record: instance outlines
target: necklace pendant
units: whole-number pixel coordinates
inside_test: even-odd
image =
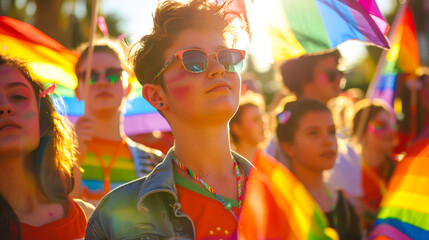
[[[229,202],[227,202],[224,207],[225,207],[226,210],[231,210],[232,204]]]

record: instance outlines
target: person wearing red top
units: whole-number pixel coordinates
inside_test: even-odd
[[[74,134],[68,124],[55,110],[48,93],[52,88],[45,90],[42,83],[31,75],[25,65],[17,60],[1,55],[0,60],[0,210],[0,238],[5,239],[76,239],[83,238],[87,222],[85,214],[80,206],[67,196],[71,192],[73,185],[72,169],[75,159],[74,151],[75,143]]]
[[[195,0],[185,3],[178,1],[164,1],[158,7],[155,12],[153,31],[138,42],[133,57],[135,74],[142,87],[142,96],[164,116],[171,127],[175,142],[163,161],[147,176],[119,187],[107,194],[100,202],[89,220],[85,235],[86,239],[113,239],[117,238],[166,239],[231,239],[237,227],[240,206],[242,201],[246,184],[245,179],[252,167],[248,161],[231,150],[228,123],[237,110],[240,98],[241,80],[238,72],[242,69],[246,51],[232,48],[234,37],[229,20],[238,15],[228,13],[226,0],[221,6],[207,0]]]

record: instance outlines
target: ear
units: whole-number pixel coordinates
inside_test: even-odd
[[[238,123],[234,123],[230,125],[231,131],[235,135],[240,137],[241,135],[241,129]]]
[[[167,108],[168,108],[165,95],[163,90],[162,90],[161,86],[153,84],[145,84],[142,89],[142,95],[155,109],[159,110],[163,110]]]
[[[83,99],[83,94],[84,96],[82,88],[82,82],[81,84],[77,84],[79,85],[75,88],[74,92],[75,91],[76,98],[80,101]]]
[[[288,157],[293,158],[294,158],[295,154],[294,148],[293,144],[286,142],[281,142],[279,143],[282,150]]]

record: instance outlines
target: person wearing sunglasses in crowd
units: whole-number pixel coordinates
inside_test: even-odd
[[[364,99],[357,102],[355,106],[355,112],[353,120],[352,134],[359,146],[361,159],[361,168],[359,172],[361,177],[359,181],[356,182],[354,187],[361,189],[363,193],[362,204],[364,215],[365,230],[369,232],[376,217],[377,212],[386,189],[387,183],[392,174],[397,162],[392,158],[395,141],[395,133],[394,126],[389,109],[386,103],[381,100],[375,99],[371,101],[370,99]]]
[[[158,6],[154,15],[154,27],[149,35],[144,36],[137,44],[134,56],[134,70],[139,81],[143,86],[143,97],[164,116],[170,125],[176,142],[161,163],[147,176],[113,190],[103,198],[90,218],[86,233],[86,239],[126,238],[157,239],[201,239],[216,238],[231,239],[236,229],[248,174],[252,166],[249,162],[230,150],[228,123],[238,108],[240,95],[240,77],[238,71],[242,69],[245,51],[231,48],[234,38],[234,30],[228,20],[239,16],[226,11],[226,4],[220,5],[204,0],[195,0],[187,3],[170,1],[165,1]]]
[[[1,54],[0,59],[0,239],[80,239],[84,237],[87,220],[83,209],[68,196],[73,187],[73,165],[76,159],[75,154],[76,139],[70,124],[54,110],[54,106],[47,92],[51,87],[45,90],[43,84],[35,76],[30,74],[26,64],[15,59]]]
[[[89,81],[89,86],[85,86],[85,75],[87,70],[88,44],[83,45],[80,56],[75,66],[76,73],[78,80],[78,85],[75,91],[78,100],[85,100],[85,114],[77,120],[75,127],[79,145],[78,151],[80,170],[74,170],[76,176],[82,180],[76,182],[74,193],[80,198],[97,206],[100,199],[112,189],[120,185],[146,175],[162,160],[162,153],[158,151],[134,142],[125,135],[123,129],[123,116],[121,112],[125,103],[126,98],[132,87],[128,82],[128,77],[123,48],[118,42],[103,39],[95,42]],[[88,87],[88,95],[85,97],[85,87]]]

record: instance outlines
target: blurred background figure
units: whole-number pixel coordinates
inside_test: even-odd
[[[88,44],[81,46],[80,56],[75,66],[76,74],[78,78],[78,85],[75,91],[78,100],[85,100],[85,114],[77,120],[75,127],[79,145],[78,152],[79,165],[82,169],[81,180],[76,182],[75,192],[77,196],[97,206],[99,200],[112,189],[120,185],[148,174],[162,159],[162,153],[158,151],[134,142],[126,136],[123,130],[123,118],[122,111],[127,96],[131,90],[131,86],[128,82],[128,70],[125,64],[124,50],[118,42],[107,40],[100,40],[95,43],[91,66],[89,83],[85,83],[84,79],[88,64]],[[75,171],[76,176],[80,176],[80,171]],[[87,86],[88,95],[84,94]]]
[[[326,105],[318,101],[310,99],[305,99],[292,102],[285,104],[283,111],[278,116],[278,125],[276,131],[277,136],[282,150],[290,161],[290,170],[303,184],[325,214],[329,222],[329,226],[335,229],[341,239],[360,239],[359,217],[356,214],[353,206],[345,197],[342,192],[329,187],[323,180],[323,172],[334,167],[338,151],[337,147],[336,128],[331,114]]]
[[[398,118],[398,142],[394,151],[396,154],[400,154],[406,150],[415,140],[426,138],[429,136],[429,68],[423,67],[421,69],[422,75],[417,79],[407,79],[404,77],[400,78],[397,89],[397,95],[401,102],[400,109],[396,109],[398,112],[402,112]]]
[[[252,162],[254,159],[255,154],[257,150],[263,148],[263,145],[266,139],[266,127],[265,104],[263,96],[257,93],[250,91],[246,91],[241,97],[239,107],[233,118],[230,121],[230,132],[234,149],[235,151],[248,160]]]
[[[393,152],[395,137],[394,123],[387,105],[381,100],[373,100],[365,99],[356,103],[356,108],[353,120],[353,129],[352,133],[357,145],[361,159],[361,180],[355,184],[361,184],[353,187],[362,189],[362,207],[365,218],[365,229],[369,231],[375,219],[382,198],[386,190],[386,185],[391,176],[396,165],[396,161],[393,160]]]
[[[0,60],[0,235],[2,239],[80,239],[84,237],[87,222],[85,214],[79,205],[68,196],[73,188],[73,180],[72,171],[75,160],[75,136],[68,123],[55,111],[54,107],[41,82],[32,76],[22,62],[1,55]]]

